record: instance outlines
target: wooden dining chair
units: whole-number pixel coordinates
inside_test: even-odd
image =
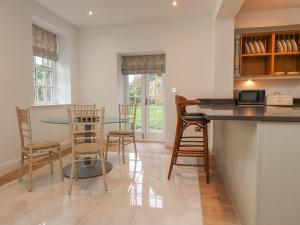
[[[119,104],[119,128],[118,130],[110,131],[107,135],[107,141],[105,158],[107,159],[108,149],[110,143],[114,143],[117,142],[118,144],[118,151],[120,155],[120,146],[122,146],[122,156],[123,164],[125,164],[125,145],[133,143],[134,145],[135,154],[137,155],[136,141],[135,130],[136,110],[137,108],[136,104],[130,105],[123,105]],[[111,138],[117,138],[117,140],[111,141]]]
[[[68,111],[68,116],[70,127],[72,139],[72,157],[71,174],[70,178],[71,180],[69,190],[69,194],[71,196],[74,177],[77,181],[77,174],[78,162],[96,160],[100,160],[102,168],[104,183],[104,187],[107,191],[107,182],[105,166],[104,145],[103,133],[104,131],[104,116],[105,110],[104,108],[98,109],[74,109],[70,108]],[[77,135],[82,133],[83,131],[84,135]]]
[[[53,174],[53,160],[54,162],[53,154],[58,156],[59,163],[61,174],[61,180],[63,180],[63,169],[61,151],[60,145],[58,142],[45,140],[41,141],[33,141],[32,134],[31,122],[30,109],[26,108],[22,109],[17,107],[16,110],[17,116],[17,120],[19,129],[21,145],[21,159],[20,168],[19,181],[22,181],[24,161],[27,160],[29,161],[28,184],[28,192],[32,191],[32,181],[33,165],[39,163],[32,160],[35,158],[49,156],[49,162],[51,170],[51,174]]]

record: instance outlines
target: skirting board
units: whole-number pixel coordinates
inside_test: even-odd
[[[10,172],[19,168],[20,160],[20,158],[16,158],[2,163],[0,163],[0,176],[1,176]],[[61,149],[63,150],[67,149],[71,147],[71,141],[68,140],[61,143]]]

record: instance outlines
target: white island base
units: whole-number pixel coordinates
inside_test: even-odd
[[[223,180],[240,219],[242,225],[300,225],[300,122],[270,122],[248,121],[225,121],[214,121],[214,150],[217,166]]]

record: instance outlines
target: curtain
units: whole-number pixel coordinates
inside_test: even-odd
[[[122,74],[124,75],[135,74],[139,74],[160,73],[165,73],[165,55],[163,54],[158,54],[154,55],[146,55],[126,56],[122,56]]]
[[[33,45],[33,55],[49,59],[55,61],[57,61],[58,57],[57,51],[57,47],[56,34],[55,34],[35,25],[32,25]]]

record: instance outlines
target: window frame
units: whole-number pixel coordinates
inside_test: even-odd
[[[32,59],[33,68],[32,72],[33,84],[33,91],[34,95],[33,99],[34,105],[44,105],[55,104],[57,103],[56,98],[56,65],[55,61],[44,58],[37,56],[33,56]],[[50,81],[51,85],[47,85],[46,82],[46,78],[44,73],[43,77],[43,84],[38,86],[36,80],[37,70],[47,71],[51,73]],[[43,99],[46,99],[46,100],[42,101],[36,101],[38,100],[37,96],[38,88],[42,88],[43,90]],[[49,88],[52,89],[52,99],[51,101],[47,101],[47,97],[47,92]],[[52,65],[52,67],[46,66],[44,64],[44,60],[46,60],[51,61]],[[36,58],[38,57],[42,59],[42,65],[40,65],[36,63]]]

